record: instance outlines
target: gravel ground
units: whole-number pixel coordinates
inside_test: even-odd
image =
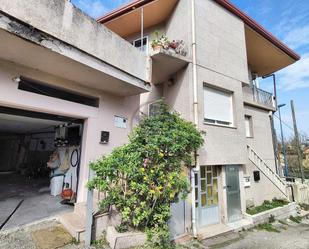
[[[227,249],[289,249],[309,249],[309,219],[304,217],[299,224],[289,220],[285,220],[281,222],[276,221],[273,225],[279,232],[269,232],[264,230],[252,229],[248,231],[244,231],[239,233],[235,233],[224,236],[206,240],[201,242],[193,241],[188,242],[187,244],[179,247],[179,248],[190,249],[214,249],[218,248]],[[0,232],[0,249],[37,249],[32,238],[31,233],[37,230],[58,226],[61,224],[54,220],[49,220],[27,226],[2,232]],[[73,240],[65,246],[58,248],[61,249],[82,249],[86,248],[83,243],[75,244]],[[108,247],[100,245],[89,247],[89,249],[99,249],[97,248],[107,249]]]
[[[18,228],[7,230],[0,232],[0,249],[38,249],[35,244],[31,235],[32,232],[37,230],[55,227],[61,225],[55,220],[51,219],[33,224],[32,225],[28,225]],[[61,247],[57,247],[57,249],[85,249],[86,247],[81,243],[74,243],[73,238],[72,241],[66,245]],[[95,249],[98,247],[91,247],[88,249]],[[56,249],[55,247],[50,249]],[[99,247],[102,248],[104,247]]]

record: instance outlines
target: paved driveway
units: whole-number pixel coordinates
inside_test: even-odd
[[[309,219],[304,217],[300,224],[287,220],[282,222],[286,224],[283,224],[279,222],[275,222],[273,226],[280,231],[278,232],[270,232],[262,230],[253,229],[249,231],[240,232],[242,233],[228,235],[224,237],[203,241],[201,248],[243,249],[309,249]]]

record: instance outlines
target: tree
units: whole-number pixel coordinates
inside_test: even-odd
[[[122,228],[132,227],[147,232],[148,237],[148,241],[152,243],[152,248],[168,248],[170,244],[169,236],[168,221],[171,215],[170,208],[171,203],[176,202],[181,198],[185,198],[189,190],[188,176],[183,169],[186,166],[191,166],[191,162],[192,154],[201,147],[204,141],[202,135],[191,122],[184,120],[176,113],[170,113],[166,105],[162,103],[156,116],[145,117],[130,135],[128,144],[115,149],[111,154],[96,161],[90,164],[91,168],[96,172],[96,177],[87,185],[91,188],[96,188],[106,193],[106,197],[100,204],[101,208],[107,210],[111,205],[115,206],[122,216]]]

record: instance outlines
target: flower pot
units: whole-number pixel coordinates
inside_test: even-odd
[[[163,47],[162,45],[156,45],[154,46],[153,47],[154,52],[155,51],[158,51],[164,48]]]
[[[174,43],[172,43],[168,46],[171,48],[175,50],[178,46],[178,44]]]

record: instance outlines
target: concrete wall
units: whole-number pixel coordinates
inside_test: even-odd
[[[88,165],[89,161],[94,160],[102,155],[110,153],[114,147],[121,145],[127,141],[127,136],[131,129],[132,120],[136,111],[139,107],[139,96],[125,97],[118,97],[88,88],[83,87],[73,82],[26,67],[6,61],[0,61],[0,106],[4,106],[23,109],[33,111],[55,114],[71,117],[80,118],[85,120],[85,124],[83,136],[81,166],[81,176],[79,190],[78,201],[85,201],[85,196],[86,192],[85,185],[87,181],[88,173]],[[62,88],[73,89],[78,92],[100,98],[99,108],[95,108],[55,98],[45,96],[23,91],[17,89],[17,83],[11,79],[20,75],[42,81],[52,85],[58,86]],[[128,120],[126,129],[118,128],[114,127],[114,115],[116,115],[127,118]],[[100,144],[100,131],[110,131],[110,142],[107,144]]]
[[[177,4],[174,11],[170,17],[166,24],[166,34],[168,38],[172,41],[173,40],[183,40],[186,45],[188,49],[188,52],[187,57],[191,57],[191,5],[190,1],[186,1],[182,0],[177,3]]]
[[[175,74],[173,78],[175,83],[168,82],[164,83],[163,94],[164,101],[169,105],[172,110],[179,112],[182,117],[190,121],[194,120],[193,119],[193,105],[189,105],[193,102],[192,95],[192,86],[191,82],[192,72],[192,66],[188,65],[187,67],[180,71]]]
[[[147,64],[147,56],[134,48],[128,43],[117,35],[102,25],[97,22],[75,7],[69,1],[63,0],[30,0],[26,1],[22,0],[0,0],[0,10],[22,21],[75,47],[132,75],[143,80],[147,80],[147,74],[146,70]]]
[[[211,0],[196,0],[196,12],[197,54],[198,64],[201,66],[227,76],[243,82],[249,82],[247,60],[244,25],[243,21],[238,18]]]
[[[256,152],[271,168],[276,173],[274,151],[272,139],[270,118],[268,111],[245,105],[245,115],[252,116],[253,134],[253,138],[247,138],[247,142]],[[251,182],[251,186],[245,189],[246,200],[253,199],[255,205],[259,205],[265,200],[270,200],[276,197],[278,198],[283,196],[279,190],[261,173],[261,179],[258,183],[253,180],[253,171],[259,170],[250,162],[246,165],[244,174],[250,177]]]
[[[199,114],[199,123],[200,129],[206,131],[205,145],[200,151],[200,163],[210,165],[235,164],[244,164],[247,162],[246,145],[245,137],[244,116],[241,82],[232,79],[228,77],[200,67],[198,69],[198,88]],[[212,85],[232,92],[233,94],[234,123],[233,127],[218,126],[204,123],[204,109],[203,100],[203,85],[206,84]]]
[[[283,220],[289,218],[290,216],[294,216],[294,217],[298,215],[298,211],[299,207],[295,202],[293,202],[283,206],[272,209],[259,213],[255,215],[245,215],[247,216],[246,218],[251,221],[252,225],[252,227],[258,225],[258,224],[269,223],[269,220],[270,216],[275,216],[273,217],[277,220]]]
[[[214,1],[206,0],[196,0],[196,20],[198,79],[198,86],[199,118],[200,129],[207,132],[205,145],[200,152],[200,160],[201,164],[217,165],[224,164],[243,164],[247,162],[243,116],[242,82],[248,82],[248,71],[244,29],[244,25],[242,21],[219,6]],[[212,125],[204,124],[203,87],[205,83],[211,85],[233,92],[234,121],[234,127],[221,127]]]

